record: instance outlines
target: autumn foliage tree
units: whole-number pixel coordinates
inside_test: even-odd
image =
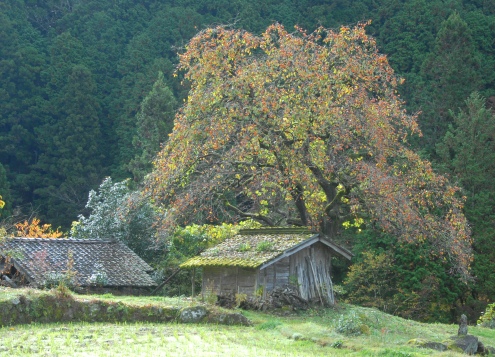
[[[456,270],[466,276],[471,257],[469,232],[456,187],[450,185],[446,179],[433,171],[431,165],[408,148],[408,136],[420,133],[415,117],[407,114],[396,91],[399,83],[385,56],[378,53],[374,40],[365,34],[364,25],[332,31],[321,27],[309,35],[301,29],[289,34],[281,25],[273,24],[259,37],[245,31],[220,27],[203,30],[191,40],[181,55],[179,65],[191,87],[187,100],[176,116],[174,129],[167,144],[159,154],[148,182],[148,193],[166,209],[164,228],[196,221],[252,218],[269,225],[300,225],[321,231],[335,239],[342,227],[365,225],[394,235],[403,241],[414,242],[431,241],[439,255],[450,260]]]
[[[52,229],[51,224],[42,224],[38,218],[35,217],[30,220],[26,220],[15,224],[16,232],[16,236],[20,237],[37,238],[58,238],[63,237],[63,232],[60,232],[58,228],[55,230]]]

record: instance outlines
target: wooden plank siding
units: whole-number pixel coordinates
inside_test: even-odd
[[[209,294],[213,293],[219,295],[227,295],[239,293],[246,294],[250,296],[254,295],[257,287],[256,285],[257,270],[237,267],[214,267],[204,267],[203,272],[203,279],[202,288],[203,294]]]
[[[295,253],[261,269],[258,275],[258,281],[260,285],[264,286],[264,296],[276,287],[278,287],[296,283],[302,298],[309,300],[318,300],[333,304],[334,300],[333,295],[333,288],[330,275],[331,273],[331,260],[332,256],[331,251],[328,247],[320,242],[316,243]]]
[[[333,252],[328,246],[320,242],[315,243],[281,259],[277,259],[272,265],[266,265],[261,269],[255,269],[236,267],[204,266],[203,271],[203,293],[214,293],[218,295],[229,295],[239,293],[254,297],[258,288],[263,287],[263,297],[275,288],[293,284],[298,286],[301,297],[307,300],[315,300],[330,304],[334,304],[333,288],[331,278],[331,260]]]

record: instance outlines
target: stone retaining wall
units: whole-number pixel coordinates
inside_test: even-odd
[[[251,324],[249,320],[241,314],[233,312],[232,313],[202,306],[188,307],[184,308],[153,305],[137,306],[111,301],[76,299],[71,296],[60,296],[47,294],[36,296],[22,295],[6,300],[0,301],[0,325],[4,326],[36,322],[41,323],[64,322],[136,322],[140,321],[164,323],[169,322],[176,322],[211,323],[247,326]]]

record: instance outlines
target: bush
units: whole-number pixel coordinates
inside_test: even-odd
[[[455,321],[455,308],[462,300],[466,301],[466,287],[459,281],[457,276],[449,272],[448,260],[432,253],[433,249],[428,242],[415,244],[401,243],[394,237],[370,231],[363,231],[360,235],[361,240],[354,245],[355,251],[359,252],[355,257],[345,281],[346,301],[353,304],[369,307],[377,308],[385,312],[406,318],[427,322],[448,322]]]
[[[484,313],[482,313],[482,314],[477,322],[479,326],[485,327],[493,329],[495,328],[495,303],[493,303],[488,305]]]
[[[363,334],[370,334],[370,328],[363,322],[363,318],[359,316],[354,312],[346,316],[341,315],[338,321],[336,328],[336,332],[348,336],[355,336]]]

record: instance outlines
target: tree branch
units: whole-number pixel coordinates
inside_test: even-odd
[[[251,218],[259,221],[263,221],[264,222],[270,226],[275,226],[274,222],[272,220],[265,216],[258,214],[244,212],[239,209],[228,202],[225,202],[225,207],[229,208],[235,212],[240,216],[244,218]]]

